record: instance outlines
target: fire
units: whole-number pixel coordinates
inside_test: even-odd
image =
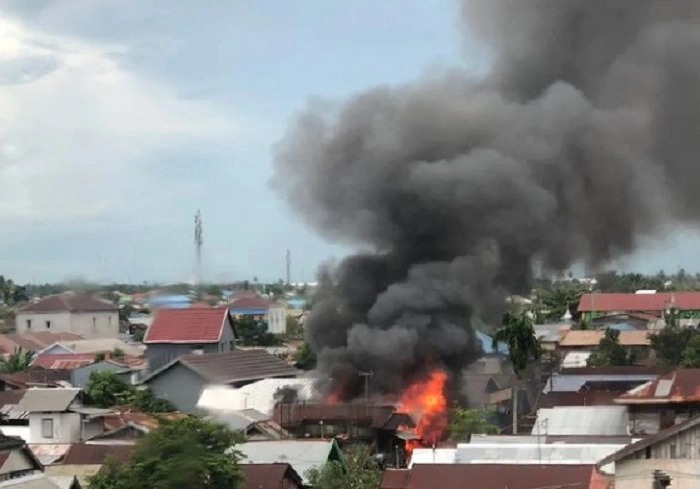
[[[420,440],[408,440],[405,447],[409,452],[423,443],[434,445],[440,440],[447,426],[447,402],[444,394],[444,390],[448,375],[442,370],[436,369],[425,378],[412,384],[403,392],[397,407],[397,411],[409,414],[416,422],[415,432]]]

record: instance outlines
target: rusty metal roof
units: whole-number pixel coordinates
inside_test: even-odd
[[[410,477],[411,471],[407,469],[386,469],[383,473],[379,489],[404,489],[408,487],[408,482]]]
[[[594,469],[594,465],[518,465],[496,464],[426,464],[416,465],[412,469],[406,489],[434,489],[439,481],[439,489],[463,489],[477,480],[480,489],[530,489],[566,487],[568,489],[587,489]]]
[[[639,386],[618,397],[615,402],[621,404],[658,404],[677,403],[700,402],[700,369],[679,369],[661,376],[653,380]]]
[[[266,463],[254,464],[238,463],[243,473],[246,483],[246,487],[258,489],[276,489],[288,486],[284,484],[285,480],[292,481],[296,486],[301,487],[302,483],[302,477],[287,463]]]

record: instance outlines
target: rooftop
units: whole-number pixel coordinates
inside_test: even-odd
[[[600,341],[605,335],[605,331],[601,330],[569,330],[563,337],[560,343],[560,347],[594,347],[598,345]],[[647,330],[630,330],[628,331],[620,331],[619,340],[620,344],[624,346],[650,346],[649,334],[651,333]]]
[[[251,296],[243,296],[236,299],[226,307],[230,310],[266,310],[272,307],[284,307],[284,305],[273,300],[266,299],[262,297],[250,295]]]
[[[129,458],[134,449],[134,445],[116,444],[112,445],[106,444],[93,444],[84,442],[72,444],[64,456],[62,463],[64,465],[103,465],[108,456],[113,456],[119,463],[125,463]]]
[[[615,401],[620,404],[662,404],[675,403],[700,402],[700,369],[678,369],[641,385],[618,397]]]
[[[261,463],[259,464],[240,464],[239,466],[243,473],[246,483],[245,487],[252,489],[278,489],[286,486],[283,482],[285,479],[292,480],[301,487],[302,481],[301,476],[287,463]]]
[[[0,352],[7,354],[13,353],[18,348],[34,352],[42,350],[51,345],[57,342],[64,341],[70,341],[82,339],[82,336],[67,332],[47,332],[41,332],[18,334],[6,334],[0,335]]]
[[[226,384],[263,379],[273,377],[294,377],[300,374],[299,370],[286,364],[285,362],[263,350],[240,350],[236,349],[228,352],[205,354],[183,355],[157,370],[144,380],[144,384],[178,364],[182,365],[194,371],[207,381],[214,384]]]
[[[84,312],[114,312],[118,311],[118,306],[99,298],[81,294],[67,293],[46,297],[23,308],[18,312],[26,313],[72,312],[81,313]]]
[[[27,390],[22,398],[16,406],[17,411],[32,412],[64,412],[68,410],[71,405],[76,399],[80,393],[82,389],[68,388],[33,388]]]
[[[217,343],[221,338],[225,327],[231,327],[228,323],[228,311],[224,308],[166,309],[157,310],[144,338],[144,343]]]
[[[679,310],[700,310],[700,292],[670,292],[666,293],[638,294],[632,293],[595,293],[582,295],[578,308],[580,312],[597,311],[628,311],[633,312],[664,311],[673,303]]]

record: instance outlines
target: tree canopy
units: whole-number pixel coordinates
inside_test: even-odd
[[[633,364],[633,356],[629,353],[625,347],[620,344],[619,339],[620,331],[613,329],[606,329],[605,334],[591,355],[588,360],[588,365],[593,366],[624,366]]]
[[[180,489],[185,488],[218,489],[238,489],[244,486],[243,475],[238,465],[241,455],[234,448],[235,444],[241,441],[240,436],[223,425],[195,417],[187,417],[173,421],[163,420],[160,427],[150,432],[138,442],[130,459],[126,464],[120,464],[110,461],[104,465],[101,471],[90,479],[89,489]]]
[[[306,340],[296,352],[294,357],[297,367],[306,370],[312,370],[316,365],[317,361],[317,357],[315,352],[311,348]]]
[[[527,368],[531,361],[540,359],[541,349],[535,334],[532,319],[527,312],[522,312],[516,313],[508,311],[503,315],[502,326],[493,336],[493,347],[496,348],[498,343],[503,343],[507,345],[509,349],[509,358],[516,372],[522,372]]]
[[[258,320],[247,316],[234,320],[234,327],[237,333],[242,346],[275,346],[279,345],[283,342],[273,334],[268,331],[268,326],[266,321]]]
[[[12,353],[5,357],[0,357],[0,372],[5,373],[13,373],[26,371],[30,368],[34,357],[33,353],[20,347],[16,347]]]
[[[482,410],[457,407],[453,409],[449,426],[449,435],[452,440],[459,441],[469,441],[472,434],[498,434],[499,431],[498,426],[490,422],[486,412]]]
[[[85,391],[90,404],[104,408],[108,408],[120,405],[133,405],[142,411],[148,413],[163,413],[175,411],[173,405],[166,400],[155,397],[149,389],[141,390],[123,381],[115,372],[107,370],[99,370],[91,372]]]
[[[324,465],[322,469],[311,469],[307,475],[311,486],[317,489],[376,489],[381,481],[382,469],[377,460],[373,457],[369,446],[361,445],[356,445],[345,451],[345,466],[335,460]]]

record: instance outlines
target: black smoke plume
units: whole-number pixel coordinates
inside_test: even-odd
[[[320,271],[321,288],[305,327],[308,342],[319,354],[319,367],[346,398],[362,395],[364,383],[357,371],[372,371],[371,389],[378,392],[396,392],[428,366],[438,364],[456,374],[480,354],[471,325],[474,319],[500,310],[505,294],[528,290],[535,264],[556,272],[579,262],[594,268],[635,249],[641,238],[658,232],[667,222],[696,223],[700,209],[700,90],[700,0],[466,0],[462,8],[466,36],[485,49],[492,61],[489,73],[475,78],[458,69],[432,74],[406,85],[377,87],[358,94],[342,105],[314,103],[294,122],[276,152],[276,179],[291,203],[320,233],[333,240],[358,245],[368,250]]]
[[[277,389],[274,394],[273,397],[275,405],[282,404],[293,404],[297,402],[298,396],[298,391],[296,388],[289,386],[284,386]]]

